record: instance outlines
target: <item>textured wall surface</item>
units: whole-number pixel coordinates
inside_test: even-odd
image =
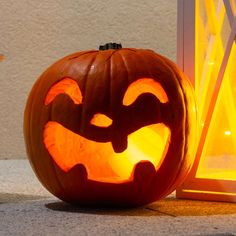
[[[26,157],[22,131],[23,115],[24,108],[27,96],[33,84],[39,75],[52,63],[56,60],[66,55],[76,51],[96,48],[101,44],[112,41],[115,42],[121,42],[124,47],[151,48],[175,61],[176,53],[176,21],[177,1],[155,0],[68,0],[22,0],[18,1],[12,0],[0,0],[0,15],[1,19],[0,30],[0,54],[5,55],[5,60],[0,62],[0,133],[1,137],[0,148],[0,159],[21,158]]]

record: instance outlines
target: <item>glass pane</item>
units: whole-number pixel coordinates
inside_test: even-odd
[[[226,43],[230,32],[230,28],[227,16],[226,17],[224,5],[221,0],[216,1],[198,1],[197,4],[196,29],[196,73],[195,75],[196,81],[195,85],[198,109],[199,125],[199,134],[201,134],[202,128],[204,124],[210,101],[213,94],[214,84],[215,84],[220,67],[223,57]],[[224,31],[224,37],[220,34]]]
[[[196,177],[201,178],[213,179],[232,180],[236,180],[236,69],[235,65],[236,59],[236,47],[234,43],[228,63],[223,81],[221,87],[208,132],[198,169]]]
[[[228,63],[226,70],[214,110],[211,119],[203,149],[201,155],[196,177],[211,179],[236,180],[236,63],[236,52],[234,43]],[[196,54],[197,68],[195,76],[196,78],[196,93],[198,109],[199,123],[199,138],[200,140],[202,130],[205,124],[206,117],[214,91],[215,86],[223,59],[229,36],[231,32],[231,28],[224,4],[223,0],[197,1],[196,26]],[[236,0],[231,0],[230,2],[233,14],[236,15]]]

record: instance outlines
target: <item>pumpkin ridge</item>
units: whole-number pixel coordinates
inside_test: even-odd
[[[185,114],[184,125],[184,141],[183,154],[181,160],[181,161],[179,164],[180,168],[178,168],[178,171],[172,183],[169,184],[170,187],[167,189],[169,189],[169,193],[166,193],[169,194],[175,189],[175,188],[178,183],[177,182],[178,179],[180,179],[180,175],[181,171],[183,174],[182,166],[183,168],[183,162],[187,161],[184,158],[185,154],[186,156],[188,146],[188,142],[185,140],[189,140],[185,137],[187,137],[189,132],[189,128],[187,123],[188,117],[188,109],[187,111],[188,106],[187,105],[183,107],[184,109]],[[181,79],[178,74],[178,70],[176,69],[174,64],[169,60],[161,55],[159,55],[162,59],[165,64],[170,70],[174,75],[181,89],[184,101],[184,104],[188,104],[188,99],[187,101],[185,90],[182,83],[181,84]],[[167,195],[164,193],[163,192],[163,196]],[[191,167],[187,168],[190,169],[190,168]],[[187,172],[186,175],[188,174]]]
[[[105,61],[105,62],[110,61],[113,55],[117,52],[118,52],[118,50],[115,50],[111,51],[111,53]]]
[[[168,68],[168,70],[174,77],[172,75],[172,79],[174,79],[175,77],[175,80],[179,87],[180,82],[177,79],[175,75],[169,65],[167,65],[167,64],[164,57],[163,57],[158,54],[151,52],[153,51],[146,50],[142,50],[142,53],[141,53],[145,58],[145,53],[146,55],[148,54],[152,59],[154,61],[158,60],[162,62],[164,66]],[[172,184],[167,184],[169,185],[165,187],[165,191],[163,193],[159,198],[166,196],[166,192],[169,191],[170,187],[173,186],[173,183],[176,178],[175,178],[179,172],[179,169],[176,173],[175,177],[173,176],[172,175],[173,182],[170,183]],[[150,182],[149,186],[153,186],[156,185],[152,183],[155,183],[155,178]],[[150,187],[148,191],[153,192],[150,194],[150,198],[153,198],[153,193],[156,194],[154,190],[154,193],[152,190],[150,191]],[[181,161],[184,156],[184,153],[182,148],[182,154]],[[183,90],[180,86],[182,95],[181,97],[183,97]],[[184,115],[186,115],[185,108],[183,105],[184,113]],[[184,140],[184,144],[185,146],[185,142]],[[158,174],[158,170],[156,173]],[[155,77],[154,75],[151,76]],[[183,130],[185,129],[183,128],[182,128]],[[147,58],[146,60],[148,60]]]
[[[98,51],[96,50],[92,50],[90,51],[86,51],[79,53],[80,54],[69,58],[68,57],[69,62],[71,60],[77,59],[82,56],[88,54],[92,53],[96,53]]]
[[[37,91],[41,89],[40,88],[44,82],[44,77],[46,77],[48,73],[48,70],[46,70],[46,71],[37,81],[31,92],[30,96],[32,101],[31,104],[30,111],[30,115],[29,130],[30,134],[31,134],[29,139],[31,142],[29,149],[30,147],[32,155],[33,156],[38,156],[33,153],[36,151],[32,151],[32,149],[31,147],[33,147],[31,139],[32,139],[32,134],[35,132],[31,131],[33,128],[33,124],[32,124],[34,120],[33,117],[33,113],[35,105],[36,101],[37,103],[37,97],[35,100],[35,96],[37,96]],[[57,187],[55,188],[51,188],[51,185],[47,183],[50,181],[42,181],[43,185],[48,186],[48,189],[55,193],[55,190],[58,189],[62,189],[65,195],[66,193],[62,187],[58,178],[57,173],[56,175],[54,171],[55,181],[56,185],[57,183]],[[55,165],[50,159],[48,162],[46,161],[51,167],[51,168],[55,169]],[[41,176],[39,169],[35,168],[35,169],[37,176]],[[29,160],[33,163],[38,162],[34,159],[36,158],[33,158]],[[44,179],[44,174],[43,177],[42,179]],[[34,164],[33,164],[34,166],[36,165]],[[46,177],[45,177],[46,179],[48,178]],[[41,111],[40,114],[42,113]],[[43,110],[43,107],[42,108]]]
[[[75,65],[76,63],[80,63],[80,62],[79,58],[80,59],[83,61],[84,60],[80,58],[82,57],[89,54],[94,54],[98,52],[94,50],[90,50],[92,51],[84,51],[80,53],[78,52],[77,51],[76,56],[70,57],[71,55],[64,58],[65,60],[64,64],[60,67],[62,67],[61,70],[62,80],[65,77],[69,77],[74,80],[76,81],[76,79],[71,77],[72,76],[68,76],[65,74],[63,73],[66,71],[66,67],[69,67]],[[59,81],[55,81],[56,84]]]
[[[130,75],[129,68],[124,55],[120,52],[122,51],[118,51],[119,56],[120,54],[121,60],[123,63],[127,72],[128,77],[127,75],[127,80],[128,84],[127,82],[128,85],[131,81],[130,80]],[[124,48],[123,50],[125,50]]]
[[[57,183],[57,187],[56,188],[52,188],[50,187],[51,185],[46,183],[50,182],[48,181],[42,181],[42,184],[48,188],[52,192],[56,194],[58,190],[55,189],[60,189],[61,193],[62,191],[64,195],[67,195],[65,190],[61,184],[59,180],[59,178],[56,172],[55,165],[55,163],[50,160],[49,159],[48,163],[54,171],[53,174],[54,172],[53,176],[55,177],[55,182],[53,183]],[[31,99],[32,99],[30,111],[30,119],[29,126],[30,126],[29,130],[32,129],[32,121],[34,120],[32,116],[33,114],[34,106],[35,108],[34,102],[37,102],[37,99],[34,99],[35,95],[37,95],[37,92],[33,91]],[[36,91],[39,90],[40,86],[40,82],[41,84],[45,75],[41,77],[40,78],[37,82],[38,82],[38,87],[35,86],[35,89]],[[37,175],[37,176],[41,176],[40,173],[40,171],[36,168],[34,168]],[[33,163],[35,162],[34,158],[33,158],[29,160]],[[31,143],[29,148],[33,146]],[[38,113],[42,115],[42,112],[40,112]],[[38,155],[34,155],[33,153],[33,156],[37,156]],[[31,134],[34,133],[30,131]],[[30,142],[31,140],[31,136],[30,137]],[[42,109],[43,111],[43,106]],[[32,153],[32,151],[30,152]]]
[[[117,50],[117,55],[119,55],[120,59],[120,60],[124,66],[125,70],[127,73],[127,77],[125,77],[127,80],[126,84],[129,84],[130,81],[129,80],[130,77],[128,67],[126,61],[125,63],[125,58],[122,54],[122,52],[120,49],[118,52]],[[124,94],[121,95],[124,96]],[[121,49],[124,50],[126,49]]]
[[[152,72],[151,72],[147,62],[146,63],[145,54],[146,50],[138,50],[137,52],[140,56],[140,57],[142,60],[145,66],[145,68],[148,72],[150,78],[155,78],[155,77]]]
[[[109,113],[112,113],[112,98],[111,100],[112,94],[112,77],[113,79],[112,72],[112,56],[115,54],[113,53],[112,52],[109,58],[109,65],[108,63],[109,70],[108,68],[109,73],[108,73],[109,75],[107,79],[108,83],[109,83],[108,88],[109,86]],[[118,50],[113,51],[115,52]]]
[[[183,137],[184,141],[183,142],[184,146],[182,150],[182,155],[181,160],[179,163],[178,170],[176,173],[175,177],[174,177],[172,182],[170,182],[165,194],[164,191],[161,197],[171,193],[175,188],[177,178],[178,180],[179,178],[179,174],[181,173],[182,169],[181,170],[184,160],[185,162],[184,156],[185,158],[187,144],[186,137],[187,130],[186,129],[186,122],[188,118],[187,115],[186,105],[184,107],[183,105],[184,113],[184,127],[183,129],[184,133]],[[182,95],[183,101],[184,99],[184,104],[186,104],[187,104],[185,91],[181,82],[179,79],[178,75],[174,69],[173,71],[173,69],[166,58],[160,55],[159,56],[162,60],[166,66],[171,72],[173,74],[173,78],[177,79],[176,80],[176,81],[181,89]]]
[[[85,99],[87,94],[86,90],[87,92],[87,83],[89,75],[89,73],[95,60],[96,60],[96,58],[98,55],[98,51],[96,51],[96,53],[92,58],[88,66],[87,65],[87,70],[84,77],[83,91],[82,92],[83,96],[83,100],[82,103]],[[82,116],[81,120],[83,120],[83,117],[85,113],[84,108],[82,105],[81,117]],[[80,130],[81,133],[81,126],[79,130]],[[83,126],[83,124],[80,125]]]
[[[122,48],[122,50],[125,50],[135,52],[135,53],[141,49],[138,49],[138,50],[134,48]]]
[[[109,95],[110,99],[109,103],[109,109],[111,112],[113,116],[117,116],[117,113],[115,109],[114,111],[114,97],[118,96],[113,91],[116,86],[118,80],[124,80],[124,76],[120,77],[117,78],[117,73],[119,73],[119,68],[117,68],[117,61],[121,61],[125,70],[126,71],[128,76],[127,77],[129,77],[129,75],[126,64],[125,65],[124,59],[121,52],[123,51],[123,47],[122,49],[116,50],[115,49],[116,54],[112,52],[111,54],[109,68]],[[111,139],[112,146],[115,138],[116,140],[117,134],[117,130],[113,128],[111,130],[112,141]],[[124,139],[127,139],[127,136],[125,136]],[[118,56],[118,58],[116,57],[114,57],[114,55]],[[123,98],[123,93],[121,97]],[[113,145],[113,150],[114,150],[114,146]],[[117,108],[120,109],[120,108],[121,107]],[[125,78],[126,79],[126,75]]]
[[[150,77],[152,78],[156,78],[157,77],[153,74],[148,65],[150,65],[147,62],[146,55],[145,55],[147,51],[147,50],[140,49],[142,50],[138,50],[137,52],[140,56],[141,57],[143,62],[143,66],[145,65],[146,70],[147,70]],[[139,202],[144,202],[146,205],[145,200],[146,195],[149,195],[148,193],[150,193],[150,188],[151,190],[153,185],[154,187],[154,184],[153,183],[155,178],[151,179],[150,179],[148,183],[146,183],[147,187],[146,188],[146,192],[145,192],[141,195],[140,193],[140,197]],[[157,174],[158,170],[156,170],[155,172],[155,176]],[[152,197],[150,194],[150,199]],[[154,59],[155,61],[155,58]]]
[[[185,127],[184,132],[185,130],[184,137],[184,146],[183,150],[184,152],[182,156],[181,160],[179,164],[180,168],[178,170],[177,174],[175,178],[171,184],[171,188],[169,192],[170,193],[174,190],[177,183],[176,183],[179,178],[180,180],[180,173],[182,172],[183,162],[187,161],[184,158],[187,152],[187,150],[188,144],[186,140],[187,140],[186,135],[187,137],[188,130],[187,126],[188,114],[187,115],[188,111],[187,112],[186,107],[184,107],[185,111],[185,119],[184,121],[185,125],[184,125]],[[184,103],[187,104],[186,97],[186,96],[183,89],[182,85],[178,79],[179,83],[179,84],[182,90],[184,99]],[[178,78],[177,74],[175,73],[174,73],[176,76]]]
[[[178,170],[172,182],[169,183],[169,187],[167,189],[168,193],[163,193],[163,196],[167,194],[170,194],[175,188],[176,180],[179,179],[179,174],[180,174],[182,170],[181,170],[183,163],[186,160],[184,159],[186,152],[186,148],[187,144],[186,139],[186,127],[187,115],[187,111],[185,106],[183,106],[185,118],[184,121],[184,130],[183,128],[184,133],[183,137],[184,141],[184,146],[182,150],[182,154],[181,161],[179,163]],[[177,75],[172,69],[166,61],[165,62],[166,66],[169,67],[169,68],[174,75],[174,76],[178,82],[179,87],[180,86],[182,93],[184,101],[184,104],[188,104],[186,102],[186,97],[182,85],[178,79],[178,77]]]
[[[55,178],[57,182],[60,187],[60,188],[63,193],[62,195],[61,193],[58,195],[65,196],[67,198],[69,198],[69,194],[68,196],[66,188],[63,185],[60,180],[60,175],[59,177],[60,173],[59,174],[58,169],[57,164],[52,161],[49,163],[52,163],[52,167],[54,170],[54,172]],[[86,85],[88,74],[88,72],[89,72],[94,61],[97,55],[97,52],[91,60],[90,64],[88,66],[88,70],[87,69],[85,76],[86,74],[85,79],[85,87],[84,85],[85,89],[84,89],[86,92]],[[94,53],[97,51],[93,52],[95,51],[91,51],[87,53],[87,52],[81,54],[76,57],[79,58],[81,56],[85,55],[89,53]],[[51,108],[50,110],[50,114],[52,112]],[[68,58],[67,61],[70,61]],[[50,155],[49,153],[48,155]],[[83,110],[82,111],[83,113]]]
[[[54,172],[55,179],[59,186],[60,191],[59,195],[61,195],[66,196],[66,198],[69,196],[67,192],[66,187],[65,189],[62,183],[61,183],[58,171],[57,164],[51,159],[50,158],[50,162],[49,162],[52,167],[54,171],[53,174]],[[50,113],[48,117],[51,121],[52,113],[52,109],[50,109]],[[42,106],[41,112],[39,114],[42,116],[44,108]],[[44,145],[43,137],[43,133],[42,135],[42,141],[41,139],[42,145]],[[47,155],[51,156],[51,155],[47,149],[46,148]],[[55,192],[55,195],[57,195],[57,192]],[[45,128],[46,127],[43,127],[43,131]],[[60,193],[62,192],[63,194]]]
[[[138,50],[136,51],[138,55],[140,55],[141,60],[142,58],[143,64],[144,66],[145,64],[145,67],[148,72],[149,75],[150,73],[150,77],[153,78],[155,77],[151,71],[150,70],[147,62],[146,61],[145,56],[143,52],[143,51],[147,52],[145,51],[147,50]],[[148,196],[148,191],[149,193],[152,185],[152,184],[154,177],[152,180],[151,178],[147,184],[146,182],[146,192],[144,192],[141,194],[140,195],[138,203],[139,202],[145,202],[145,198],[147,194]],[[155,176],[157,172],[157,171],[156,169],[155,172]]]
[[[188,105],[185,106],[186,113],[185,119],[185,141],[186,139],[184,150],[185,150],[184,155],[185,157],[188,152],[188,144],[190,143],[186,142],[190,139],[186,138],[190,135],[189,134],[191,127],[190,128],[188,122],[189,111],[187,110],[189,107],[190,102],[187,98],[187,97],[184,87],[183,89],[183,85],[181,82],[181,78],[178,74],[182,72],[169,60],[167,58],[166,61],[169,67],[171,67],[179,82],[180,86],[182,89],[184,97],[184,103]],[[180,174],[181,172],[184,173],[181,168],[180,168],[176,179],[175,179],[173,188],[174,190],[179,183],[175,180],[178,179],[180,179]],[[186,83],[188,83],[188,87],[193,90],[191,86],[191,84],[185,75],[182,76],[186,77]],[[188,170],[189,171],[185,172],[185,177],[181,177],[181,178],[185,178],[189,172],[191,168],[191,166],[188,166]],[[183,169],[183,161],[187,161],[184,158],[183,159],[181,162],[181,166]],[[193,166],[193,161],[192,164]]]

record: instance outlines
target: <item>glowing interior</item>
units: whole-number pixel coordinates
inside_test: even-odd
[[[64,78],[57,83],[51,87],[45,99],[45,105],[47,105],[54,100],[55,97],[59,94],[64,94],[62,93],[69,95],[75,104],[81,104],[82,102],[82,95],[80,89],[75,81],[69,78]]]
[[[170,130],[162,123],[155,124],[143,127],[128,135],[128,147],[123,153],[115,153],[112,146],[111,142],[98,142],[87,139],[67,129],[57,122],[50,121],[45,125],[44,134],[44,143],[48,151],[54,160],[61,169],[67,172],[77,164],[83,164],[86,168],[89,179],[108,182],[116,182],[128,180],[132,177],[132,172],[135,166],[138,162],[147,161],[151,162],[157,170],[160,166],[167,152],[170,141]],[[139,95],[149,92],[153,94],[163,103],[168,102],[168,98],[164,90],[160,84],[151,78],[141,78],[130,85],[125,94],[123,100],[123,105],[129,105],[133,103]],[[58,95],[63,93],[69,95],[76,104],[83,104],[82,94],[77,83],[73,80],[69,78],[64,78],[50,88],[45,100],[45,105],[49,104]],[[104,114],[96,113],[91,120],[90,124],[100,127],[107,127],[112,125],[112,120]]]
[[[103,114],[98,113],[94,115],[90,122],[92,124],[99,127],[108,127],[112,124],[112,120],[107,116]]]
[[[133,169],[136,164],[141,161],[146,160],[150,161],[158,169],[162,161],[169,144],[170,132],[166,126],[162,124],[157,124],[144,127],[128,136],[128,147],[123,153],[115,153],[110,142],[103,143],[99,143],[85,138],[72,132],[56,122],[50,122],[45,126],[44,137],[44,142],[49,152],[59,167],[65,171],[69,171],[74,166],[79,163],[84,164],[87,170],[89,179],[103,181],[116,182],[126,180],[130,178]]]
[[[196,6],[196,46],[195,50],[196,54],[196,63],[195,80],[196,96],[198,100],[199,128],[199,142],[205,142],[201,152],[200,160],[196,175],[197,178],[229,180],[236,180],[236,91],[236,63],[236,47],[234,42],[232,46],[230,55],[226,62],[227,66],[224,75],[219,91],[214,90],[217,79],[223,60],[226,49],[229,36],[231,32],[231,28],[223,1],[197,1]],[[211,100],[214,95],[217,95],[217,98],[211,118],[207,118],[208,109],[210,108]],[[204,128],[207,128],[207,135],[205,140],[201,140],[201,133]],[[236,13],[233,9],[235,5],[236,1],[230,1],[233,13]]]
[[[155,95],[160,101],[161,103],[165,103],[168,102],[168,97],[160,83],[150,78],[141,78],[132,83],[128,88],[124,96],[123,103],[123,104],[127,106],[133,103],[140,94],[145,93],[151,93]]]

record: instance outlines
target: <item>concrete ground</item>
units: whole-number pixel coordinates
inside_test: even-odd
[[[86,208],[74,207],[62,202],[53,196],[44,189],[36,178],[27,160],[2,160],[0,163],[0,236],[9,235],[75,235],[79,236],[88,235],[166,235],[186,235],[190,236],[201,235],[207,236],[210,235],[225,236],[236,235],[236,204],[228,203],[183,200],[175,199],[173,194],[167,198],[144,207],[133,209],[114,209],[110,210],[101,208]]]

